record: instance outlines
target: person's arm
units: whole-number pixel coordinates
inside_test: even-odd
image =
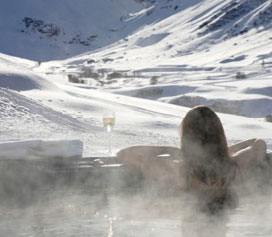
[[[182,161],[181,160],[181,154],[180,149],[174,147],[160,146],[133,146],[120,150],[117,154],[117,160],[125,166],[135,171],[141,172],[145,178],[149,178],[153,179],[162,180],[166,182],[173,183],[180,186],[183,185],[184,179],[182,178],[183,174],[180,174],[181,170]],[[170,154],[171,159],[159,155]],[[176,160],[180,160],[180,162],[176,162]]]
[[[127,159],[132,159],[138,157],[144,157],[147,159],[151,158],[160,157],[160,155],[169,154],[170,157],[174,159],[181,159],[181,151],[179,148],[166,146],[130,146],[132,147],[128,147],[121,150],[117,153],[117,157],[121,160],[119,161],[125,161],[125,163]]]
[[[228,147],[229,151],[229,152],[231,155],[236,153],[237,152],[242,150],[246,148],[251,146],[257,139],[253,138],[255,139],[249,139],[235,144]]]
[[[235,149],[230,150],[230,158],[235,161],[236,161],[239,166],[242,169],[240,170],[245,172],[245,171],[255,167],[259,164],[265,159],[266,153],[266,142],[260,139],[252,139],[238,144],[234,147]]]

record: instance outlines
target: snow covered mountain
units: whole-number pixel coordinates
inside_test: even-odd
[[[71,0],[62,0],[58,1],[48,0],[28,0],[24,1],[16,0],[1,2],[0,17],[0,28],[1,34],[0,45],[0,51],[7,54],[41,61],[64,58],[104,46],[108,44],[124,37],[128,33],[121,18],[126,16],[131,12],[139,10],[143,5],[133,0],[81,0],[77,1]]]
[[[156,42],[165,41],[170,38],[178,39],[165,47],[169,47],[173,44],[186,43],[187,47],[182,47],[176,54],[185,54],[192,50],[202,50],[208,38],[213,44],[217,40],[226,39],[249,32],[254,28],[256,32],[271,30],[272,18],[272,4],[270,0],[216,1],[195,0],[191,1],[185,0],[156,0],[150,1],[120,0],[82,0],[78,1],[70,0],[51,1],[31,0],[24,1],[16,0],[2,2],[0,13],[0,28],[1,32],[0,45],[0,52],[16,56],[42,61],[67,58],[85,52],[101,48],[115,42],[140,35],[143,30],[148,31],[149,35],[142,36],[137,40],[136,45],[142,47],[146,47]],[[186,30],[190,26],[190,31]]]
[[[0,9],[0,98],[1,140],[43,138],[79,138],[84,141],[84,153],[89,154],[100,149],[105,151],[105,142],[107,138],[102,126],[101,118],[106,110],[116,111],[117,121],[113,146],[115,150],[128,145],[153,143],[178,146],[177,127],[188,108],[198,104],[207,104],[217,111],[226,114],[220,114],[230,143],[251,137],[259,137],[265,139],[271,148],[271,123],[265,122],[264,117],[272,114],[272,72],[271,1],[253,0],[228,1],[222,0],[161,0],[153,1],[115,0],[80,0],[76,1],[68,0],[51,1],[33,0],[20,1],[12,0],[4,3]],[[31,61],[23,58],[36,60]]]
[[[96,77],[90,79],[86,79],[86,83],[97,88],[109,90],[114,93],[147,98],[189,107],[199,104],[208,104],[219,112],[231,113],[251,117],[263,117],[271,113],[272,103],[271,99],[272,93],[271,74],[272,56],[271,1],[256,0],[230,1],[219,0],[215,1],[181,1],[175,0],[169,1],[161,0],[149,2],[144,10],[132,15],[125,21],[143,26],[126,38],[93,52],[88,52],[82,55],[68,59],[59,63],[57,71],[76,75],[80,77]],[[92,75],[86,75],[85,70],[92,71]],[[53,62],[53,68],[56,69],[57,62]],[[151,78],[155,79],[155,83],[151,83]],[[49,62],[47,70],[51,71]],[[105,76],[106,71],[109,75]]]

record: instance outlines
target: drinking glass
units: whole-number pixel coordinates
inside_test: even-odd
[[[105,114],[104,112],[103,119],[103,123],[104,127],[106,130],[108,134],[108,156],[111,156],[111,135],[113,128],[115,124],[115,113],[113,112],[106,112]]]

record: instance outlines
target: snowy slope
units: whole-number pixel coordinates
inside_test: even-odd
[[[271,26],[270,11],[272,2],[268,1],[264,1],[249,11],[247,15],[251,20],[250,22],[242,21],[243,15],[229,19],[224,19],[227,17],[218,17],[222,15],[222,11],[229,6],[229,1],[224,1],[220,0],[214,1],[181,1],[173,0],[169,6],[179,6],[176,10],[167,8],[166,1],[159,1],[158,5],[153,6],[151,13],[143,12],[140,16],[141,21],[147,23],[140,29],[125,40],[117,43],[95,53],[86,54],[85,58],[92,57],[103,62],[102,58],[108,55],[114,60],[113,65],[123,69],[122,64],[126,64],[126,69],[136,69],[144,67],[148,61],[150,66],[160,63],[165,65],[172,64],[179,62],[179,65],[210,66],[215,66],[214,64],[222,66],[229,66],[239,62],[243,65],[247,65],[263,58],[271,57]],[[258,20],[262,15],[265,11],[267,16],[260,23]],[[241,31],[236,30],[234,34],[230,34],[238,24]],[[214,28],[212,24],[221,24],[221,27]],[[256,1],[250,0],[238,2],[248,2],[248,4]],[[243,4],[239,9],[246,10]],[[216,16],[220,19],[211,20]],[[164,18],[165,13],[170,15]],[[220,23],[223,19],[225,23]],[[248,55],[243,52],[248,51]],[[258,50],[259,54],[255,55]],[[251,23],[255,19],[255,23]],[[247,27],[247,31],[243,30]],[[74,60],[78,60],[77,56]],[[84,59],[81,55],[80,58]]]
[[[101,29],[102,22],[109,30],[123,15],[122,24],[126,25],[124,32],[118,31],[114,40],[102,41],[104,47],[61,61],[52,61],[38,65],[37,62],[0,54],[0,97],[1,141],[23,139],[57,138],[81,139],[84,143],[84,154],[106,152],[107,135],[102,126],[102,118],[104,111],[112,110],[116,112],[117,121],[113,137],[114,151],[126,146],[136,144],[179,145],[178,126],[188,109],[197,104],[207,104],[219,112],[225,128],[229,143],[253,137],[259,137],[266,140],[271,149],[272,125],[264,120],[264,116],[272,113],[272,85],[271,22],[267,16],[255,26],[254,22],[262,16],[264,9],[270,9],[270,1],[239,1],[238,5],[231,6],[231,1],[218,0],[214,1],[201,0],[189,1],[157,1],[146,3],[144,8],[137,3],[123,3],[122,11],[114,4],[122,1],[108,1],[96,1],[104,11],[109,5],[115,15],[108,18],[117,20],[109,23],[101,14],[91,16],[102,21],[92,27]],[[10,15],[1,8],[1,17],[6,16],[10,25],[1,22],[1,27],[6,27],[6,32],[1,40],[6,44],[13,45],[7,39],[19,40],[12,49],[21,56],[28,57],[38,55],[49,56],[57,59],[58,50],[48,47],[48,42],[53,39],[58,44],[58,39],[52,38],[38,39],[39,31],[21,32],[25,39],[15,37],[16,22],[24,17],[53,21],[57,13],[53,11],[58,5],[47,4],[40,8],[41,1],[34,2],[30,0],[20,6],[23,10],[16,14],[16,19],[11,20]],[[59,14],[71,32],[62,37],[72,36],[73,28],[67,20],[67,9],[73,1],[68,1],[66,5],[60,1],[65,6]],[[242,11],[241,18],[235,16],[227,21],[221,9],[229,9],[230,14],[237,12],[236,8]],[[85,80],[85,84],[68,83],[68,73]],[[72,7],[84,12],[87,20],[88,4],[85,2]],[[239,29],[249,26],[248,31],[237,34],[232,30],[235,23]],[[46,16],[40,13],[49,7],[53,15]],[[256,8],[250,9],[245,3],[255,2]],[[245,73],[245,78],[236,79],[237,72]],[[149,85],[152,77],[157,77],[155,85]],[[74,25],[84,32],[84,26],[79,26],[75,20]],[[86,69],[93,74],[87,76],[82,74]],[[8,48],[1,43],[1,52]],[[29,43],[31,38],[39,47]],[[120,73],[113,77],[112,72]],[[221,22],[222,28],[216,27]],[[38,26],[44,25],[39,21]],[[28,24],[33,25],[29,19]]]
[[[51,62],[38,70],[46,72],[53,70],[78,75],[84,70],[89,69],[98,74],[101,70],[109,71],[126,72],[118,78],[111,79],[103,73],[97,78],[87,79],[86,83],[93,87],[98,88],[116,93],[162,101],[190,107],[202,103],[210,105],[217,111],[252,117],[264,117],[272,112],[272,98],[271,68],[272,64],[271,9],[271,1],[255,0],[237,1],[234,5],[233,1],[165,1],[161,0],[149,4],[145,10],[133,15],[128,20],[148,23],[126,38],[94,52],[87,53],[59,62]],[[158,78],[156,86],[150,86],[150,79],[154,76]],[[245,78],[236,79],[240,72]]]
[[[104,46],[125,36],[130,30],[124,29],[124,25],[121,18],[126,16],[131,12],[137,11],[143,5],[132,0],[81,0],[77,1],[71,0],[62,0],[58,1],[50,0],[28,0],[24,1],[16,0],[1,2],[0,15],[0,29],[1,33],[0,44],[0,51],[7,54],[41,61],[64,58]]]
[[[107,150],[107,135],[102,126],[102,116],[105,111],[115,111],[117,120],[113,136],[113,144],[114,152],[129,145],[142,144],[170,145],[178,146],[179,142],[178,133],[178,127],[188,108],[155,101],[103,92],[95,89],[88,89],[75,86],[67,81],[65,74],[46,74],[33,72],[33,64],[29,62],[29,68],[21,69],[16,66],[20,64],[21,59],[13,59],[14,68],[9,68],[10,71],[15,71],[22,76],[11,76],[14,82],[13,87],[9,89],[2,84],[0,88],[0,112],[1,126],[0,141],[10,140],[41,139],[81,139],[84,143],[84,155],[96,154],[101,153],[105,154]],[[272,128],[271,123],[267,123],[260,119],[253,119],[224,114],[220,114],[230,144],[250,137],[259,137],[265,139],[270,147],[272,143],[271,138],[271,134]],[[6,73],[5,69],[7,64],[3,63],[4,54],[2,55],[0,79]],[[20,82],[23,79],[29,88],[20,88]]]
[[[105,0],[101,1],[95,0],[90,1],[86,0],[75,1],[71,0],[54,1],[50,0],[42,1],[27,0],[23,2],[19,0],[11,0],[2,4],[0,11],[0,28],[1,32],[0,45],[0,52],[39,61],[44,61],[67,58],[88,51],[92,51],[121,40],[127,40],[137,46],[143,48],[159,43],[168,50],[168,56],[180,56],[190,54],[191,51],[207,49],[206,42],[213,44],[219,41],[250,32],[251,30],[262,31],[271,29],[271,19],[272,6],[270,0],[252,0],[228,1],[218,0],[214,1],[200,0],[170,0],[141,1],[129,0]],[[180,45],[173,49],[173,45]]]

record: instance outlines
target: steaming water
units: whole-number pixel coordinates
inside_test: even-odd
[[[238,197],[238,201],[235,207],[228,207],[213,215],[201,212],[192,197],[185,193],[179,192],[172,192],[169,186],[154,187],[155,183],[146,183],[142,186],[138,186],[138,180],[133,187],[133,182],[122,182],[132,177],[132,173],[118,167],[106,168],[99,168],[91,172],[79,173],[75,176],[66,175],[57,177],[32,167],[23,167],[21,163],[7,168],[8,166],[0,166],[0,236],[60,236],[137,237],[165,237],[172,236],[206,237],[272,236],[272,198],[271,169],[266,169],[267,173],[264,175],[265,168],[257,170],[248,181],[248,186],[236,187],[236,193]]]
[[[246,197],[241,198],[238,205],[235,209],[225,211],[223,214],[212,216],[195,212],[193,205],[186,206],[182,205],[179,197],[160,198],[137,195],[122,196],[119,194],[109,194],[105,193],[95,194],[90,194],[93,192],[75,192],[71,191],[55,191],[46,195],[42,200],[23,207],[9,206],[2,206],[0,217],[0,236],[107,236],[130,237],[137,236],[141,237],[180,236],[214,236],[218,237],[223,236],[272,236],[272,226],[271,222],[272,212],[272,193],[264,196],[252,194]]]

